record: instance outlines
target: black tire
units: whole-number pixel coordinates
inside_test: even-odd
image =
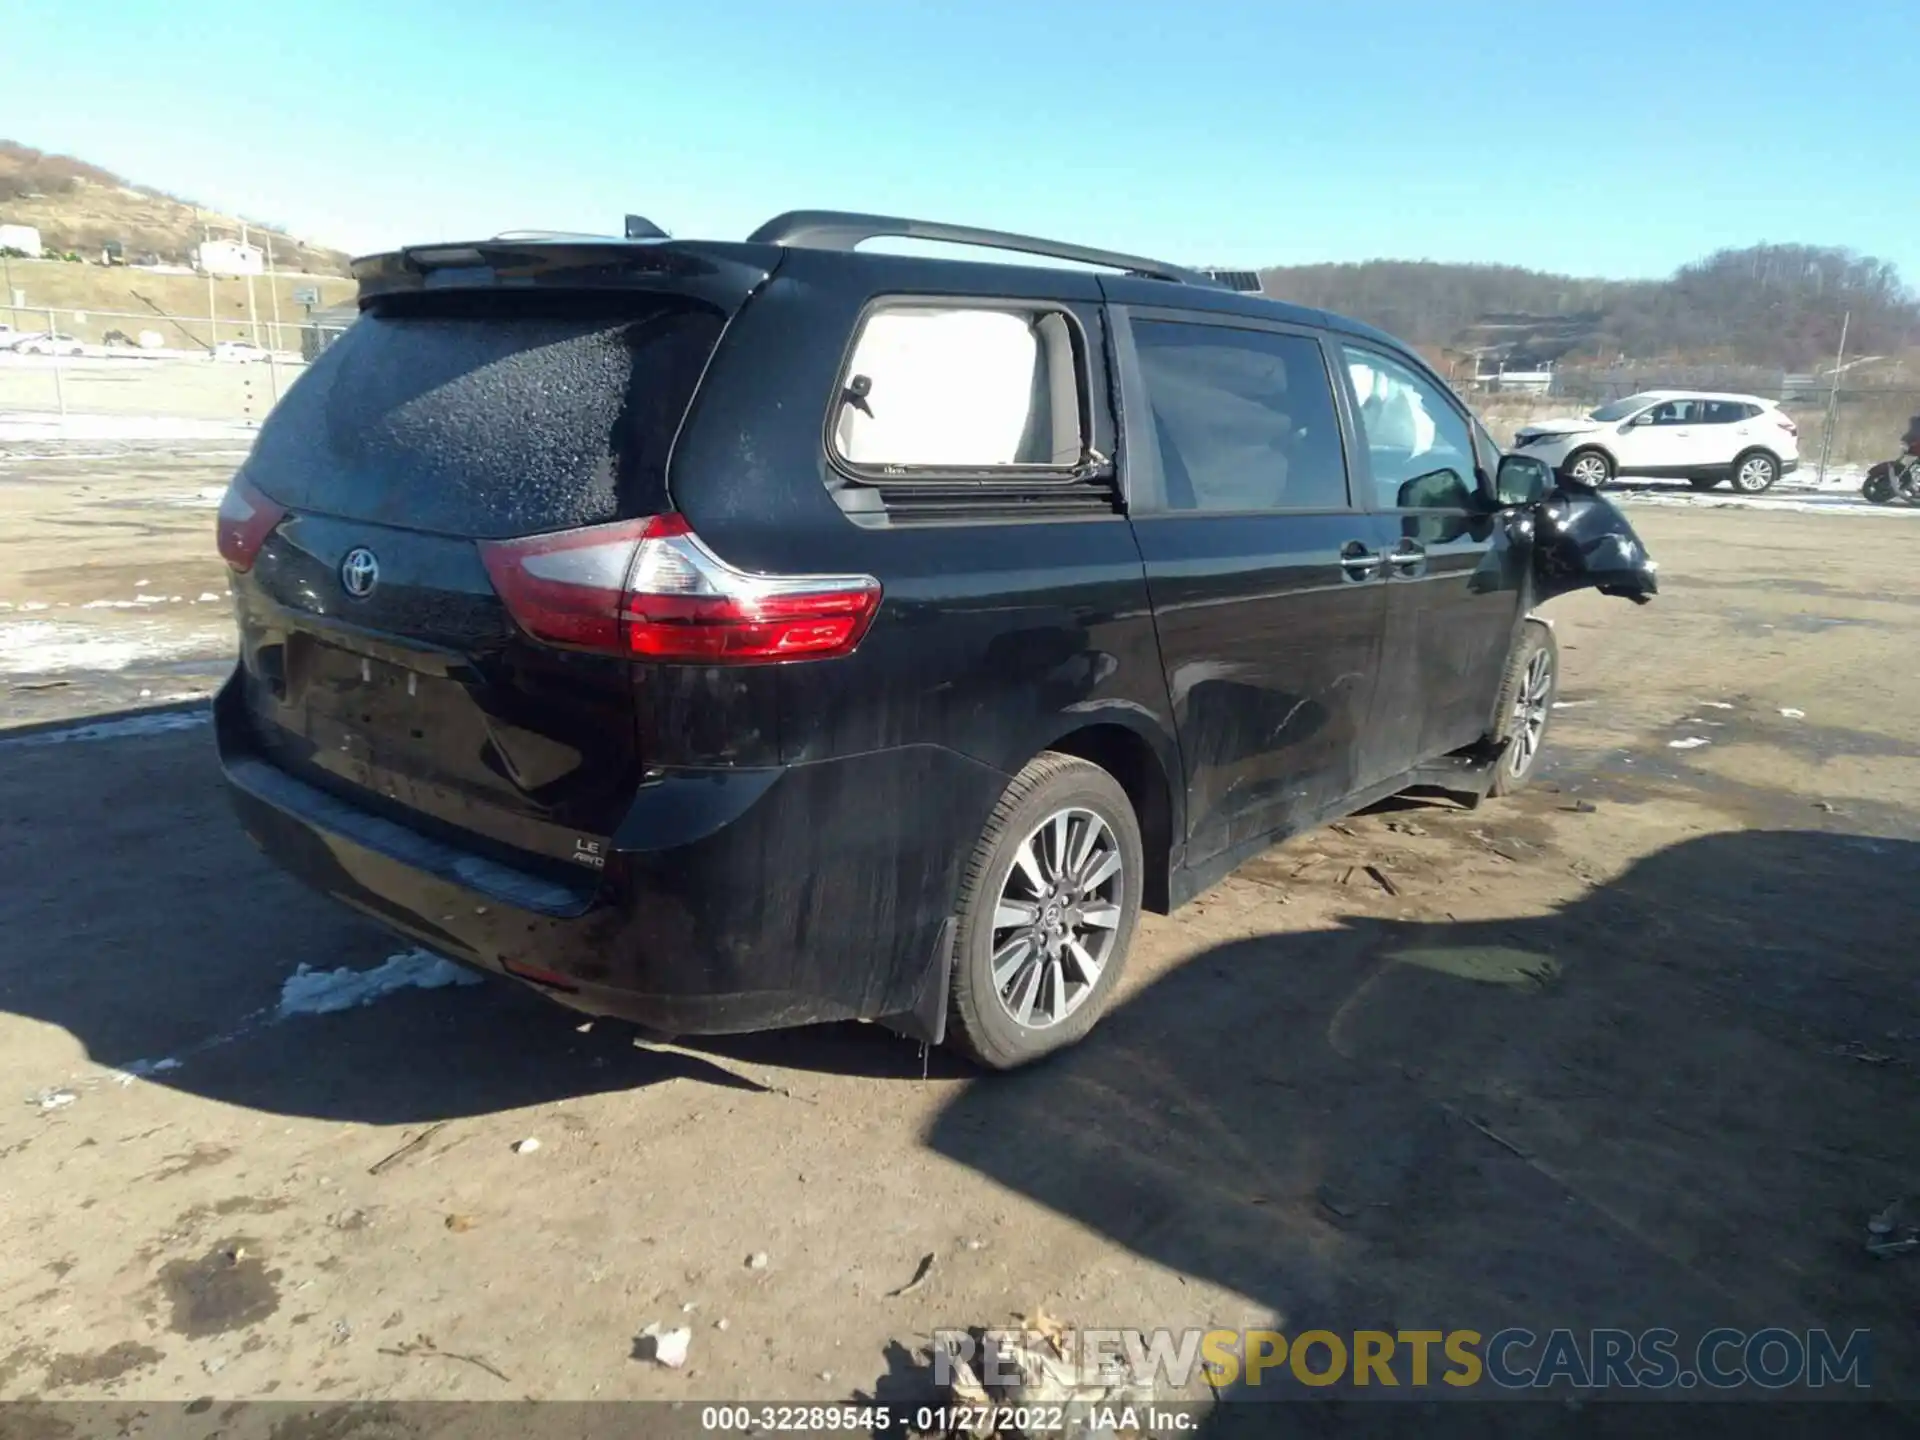
[[[1757,495],[1770,490],[1780,477],[1780,461],[1769,452],[1762,450],[1751,450],[1737,457],[1730,472],[1732,489],[1742,494]]]
[[[1707,491],[1714,489],[1721,483],[1721,477],[1712,477],[1695,476],[1687,478],[1689,485],[1696,490]]]
[[[1575,451],[1563,462],[1560,472],[1563,478],[1586,484],[1596,489],[1612,482],[1616,473],[1612,457],[1602,450],[1590,446]]]
[[[1497,701],[1495,740],[1506,742],[1489,793],[1496,797],[1511,795],[1526,785],[1537,770],[1549,732],[1558,685],[1559,663],[1557,641],[1551,628],[1540,621],[1528,621],[1511,658]],[[1536,671],[1537,664],[1544,670],[1544,676]]]
[[[968,863],[960,890],[946,1045],[989,1069],[1008,1071],[1082,1039],[1103,1012],[1122,973],[1137,925],[1146,866],[1138,822],[1126,792],[1106,770],[1073,756],[1045,751],[1021,770],[996,805]],[[1098,831],[1069,817],[1066,865],[1059,866],[1069,896],[1053,901],[1034,877],[1053,873],[1056,816],[1098,816],[1112,845],[1098,843]],[[1083,963],[1059,938],[1047,939],[1049,916],[1079,943],[1112,933],[1093,982],[1085,984]],[[1071,884],[1072,858],[1091,834],[1097,841],[1081,874],[1101,870],[1108,856],[1118,855],[1118,872],[1095,887],[1092,900]],[[1023,998],[1032,1017],[1046,996],[1061,1013],[1045,1024],[1023,1023],[1015,1012]],[[1004,900],[1009,910],[1030,906],[1035,923],[998,926]],[[1113,913],[1114,924],[1074,926],[1077,916],[1094,910]],[[995,984],[996,936],[1004,953],[1006,985]],[[1038,843],[1030,855],[1038,871],[1022,866],[1019,853],[1031,837]],[[1091,955],[1098,943],[1081,943],[1081,955]],[[1017,953],[1013,947],[1024,937],[1030,949]]]
[[[1862,487],[1862,494],[1869,502],[1879,506],[1893,501],[1897,489],[1892,466],[1883,462],[1870,468]]]

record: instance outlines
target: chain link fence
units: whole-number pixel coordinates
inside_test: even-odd
[[[192,420],[257,425],[308,363],[343,332],[350,319],[329,314],[276,323],[129,312],[68,312],[0,307],[0,326],[0,376],[0,417],[65,420],[82,429],[89,418]]]
[[[248,427],[258,424],[302,370],[354,321],[351,280],[289,293],[333,304],[286,304],[268,287],[271,309],[230,281],[219,282],[232,290],[199,314],[0,306],[0,396],[0,420],[23,417],[84,429],[96,419],[126,426],[142,420],[212,422]],[[1862,467],[1897,454],[1908,418],[1920,413],[1920,376],[1897,364],[1846,371],[1836,393],[1831,373],[1797,375],[1733,366],[1653,366],[1563,367],[1552,372],[1456,381],[1502,444],[1521,426],[1538,420],[1582,414],[1602,404],[1651,389],[1690,389],[1748,394],[1777,401],[1798,426],[1803,471],[1815,475],[1824,453],[1829,469]]]
[[[242,429],[256,427],[306,365],[353,320],[356,285],[349,277],[268,271],[247,275],[210,275],[179,266],[77,263],[4,254],[0,262],[0,427],[30,435],[171,435],[190,425]]]

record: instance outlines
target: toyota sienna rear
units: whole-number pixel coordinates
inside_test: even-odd
[[[1497,794],[1532,773],[1557,677],[1557,652],[1533,605],[1582,584],[1645,600],[1653,567],[1617,511],[1493,445],[1418,357],[1366,326],[1244,295],[1218,278],[1127,256],[917,222],[817,213],[780,217],[746,243],[554,238],[415,248],[356,262],[363,316],[304,373],[267,421],[220,509],[219,547],[234,575],[241,661],[215,706],[220,754],[243,825],[271,857],[320,889],[431,949],[536,986],[569,1005],[681,1034],[858,1018],[1009,1067],[1084,1035],[1117,983],[1141,908],[1167,912],[1272,841],[1416,783]],[[1094,262],[1109,274],[868,254],[853,247],[877,234],[921,234]],[[1446,640],[1408,649],[1408,607],[1444,615]]]

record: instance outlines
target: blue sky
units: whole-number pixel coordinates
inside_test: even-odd
[[[904,213],[1052,235],[1194,263],[1241,265],[1394,257],[1507,262],[1579,274],[1658,275],[1716,248],[1770,240],[1846,245],[1896,261],[1910,284],[1920,283],[1920,141],[1891,92],[1911,83],[1912,0],[1560,3],[1147,3],[1143,0],[625,3],[343,0],[291,7],[206,0],[15,0],[0,40],[0,136],[79,155],[130,177],[357,251],[532,227],[609,231],[634,209],[679,235],[741,236],[778,210],[816,206]]]

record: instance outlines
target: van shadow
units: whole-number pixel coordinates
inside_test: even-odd
[[[1705,836],[1648,856],[1614,881],[1538,919],[1430,924],[1352,917],[1332,931],[1244,939],[1206,951],[1129,999],[1083,1045],[1030,1071],[974,1083],[930,1126],[930,1147],[1155,1263],[1238,1293],[1289,1331],[1571,1329],[1669,1327],[1694,1340],[1712,1326],[1871,1329],[1875,1393],[1915,1398],[1920,1359],[1911,1324],[1916,1270],[1866,1255],[1867,1218],[1920,1186],[1920,1004],[1914,939],[1920,844],[1829,833],[1757,831]],[[1288,1433],[1367,1433],[1408,1420],[1407,1407],[1344,1404],[1286,1413]],[[1525,1406],[1501,1419],[1501,1433],[1570,1433],[1562,1406]],[[1699,1406],[1660,1407],[1672,1429],[1637,1433],[1718,1433]],[[1153,1326],[1154,1316],[1077,1316],[1088,1325]],[[1848,1433],[1870,1433],[1864,1408],[1849,1406]],[[1473,1406],[1474,1433],[1494,1433],[1486,1407]],[[1729,1433],[1754,1433],[1748,1407]]]
[[[298,968],[368,970],[411,947],[283,875],[254,851],[232,814],[220,784],[209,726],[192,716],[130,713],[97,717],[104,738],[73,740],[71,730],[0,735],[0,1010],[56,1026],[80,1040],[93,1063],[116,1068],[173,1058],[180,1065],[149,1074],[151,1083],[269,1113],[376,1124],[416,1123],[476,1115],[683,1078],[734,1088],[761,1088],[718,1050],[713,1058],[637,1046],[632,1028],[574,1014],[513,982],[489,978],[469,987],[396,991],[367,1006],[326,1014],[277,1015],[283,984]],[[919,1075],[917,1051],[903,1040],[839,1029],[823,1043],[848,1068]],[[38,1085],[85,1083],[64,1061]]]

